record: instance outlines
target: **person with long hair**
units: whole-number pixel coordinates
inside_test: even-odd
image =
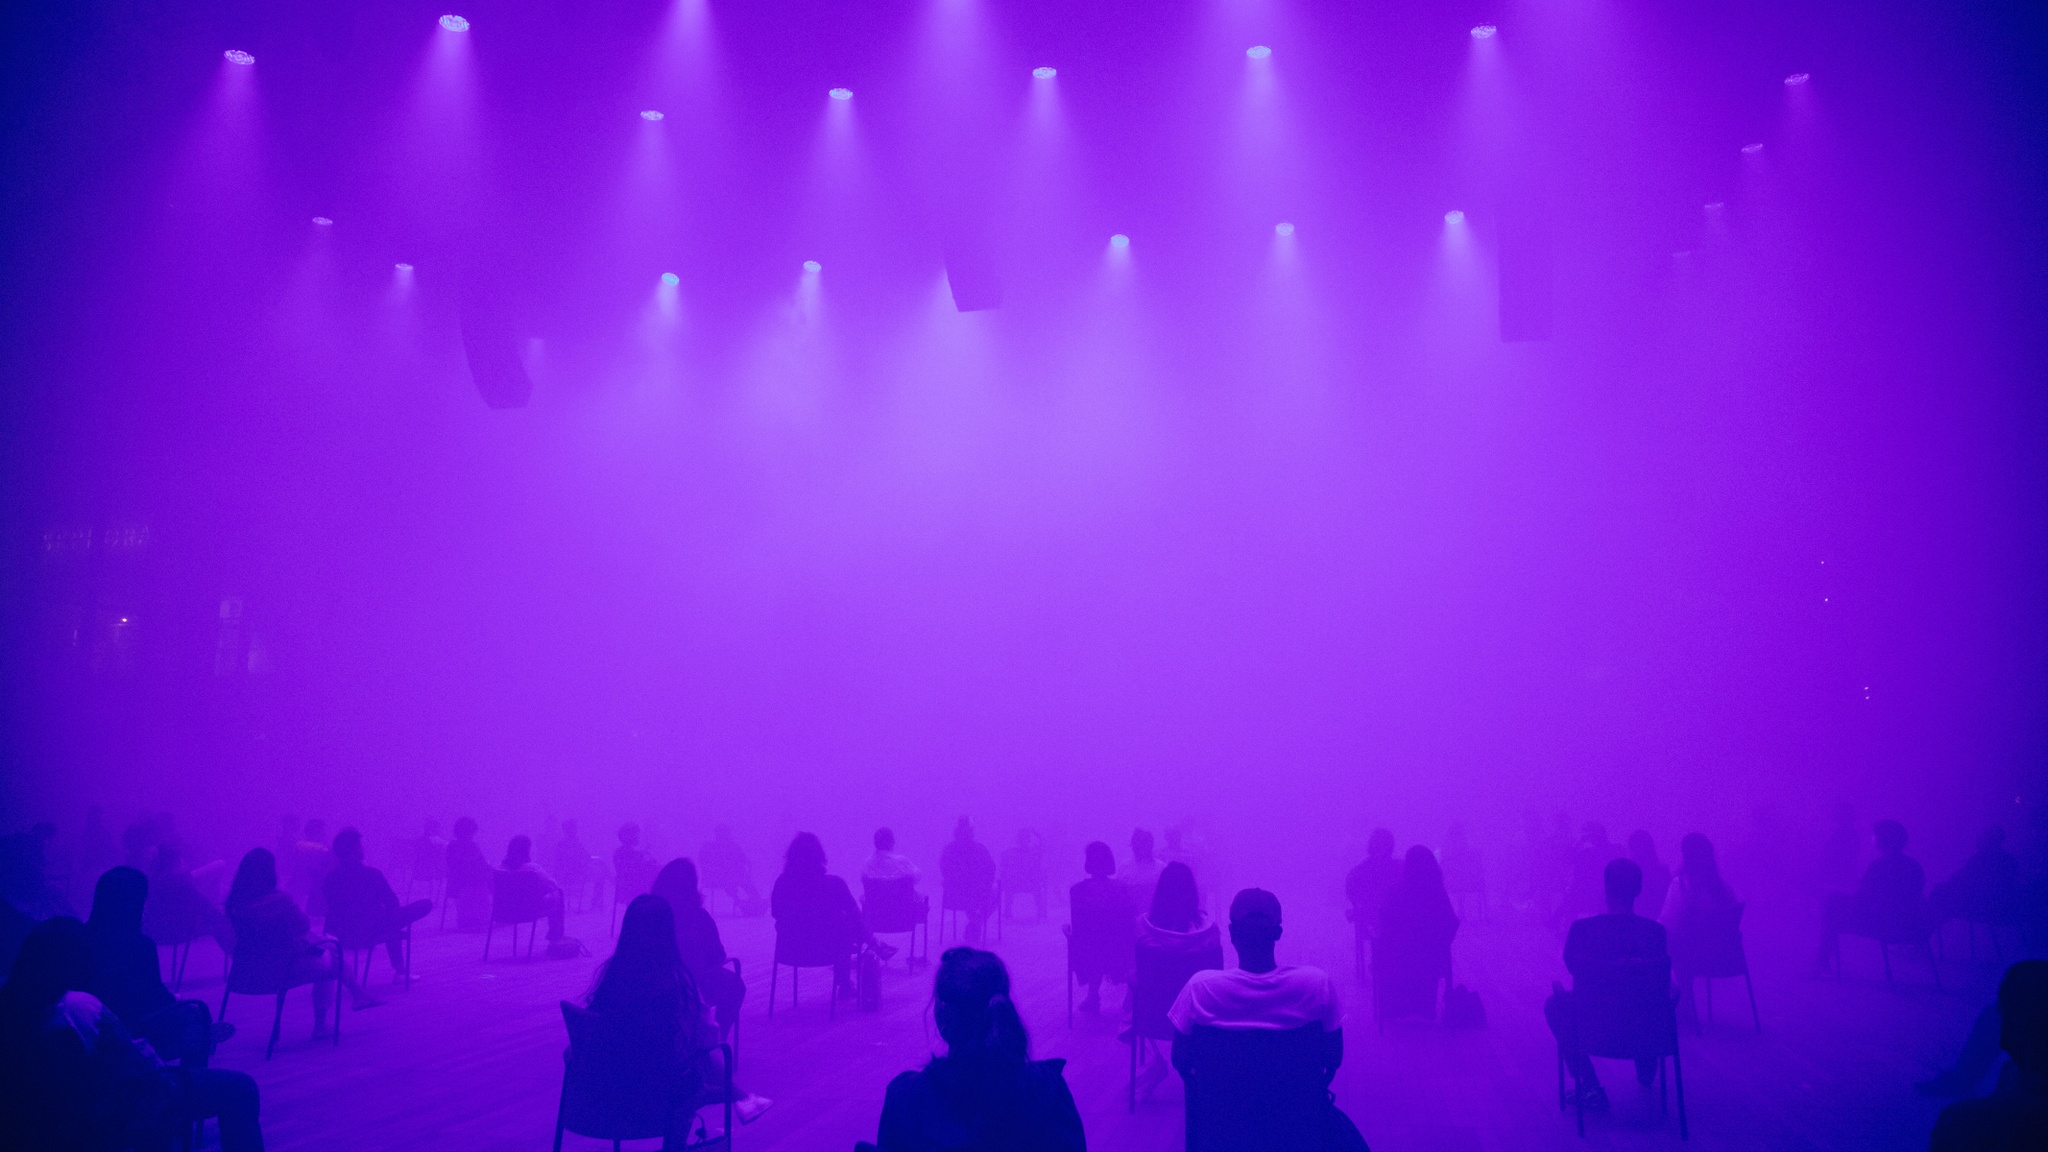
[[[237,939],[231,966],[261,984],[311,984],[314,1005],[316,1038],[327,1034],[327,1019],[334,983],[338,980],[350,994],[355,1008],[368,1008],[382,1003],[360,990],[347,966],[338,964],[336,951],[326,937],[314,934],[310,919],[291,896],[279,888],[275,856],[268,848],[252,848],[240,862],[225,903]]]
[[[1070,887],[1070,923],[1067,928],[1071,977],[1085,988],[1080,1010],[1093,1014],[1101,1011],[1100,986],[1105,979],[1115,983],[1128,983],[1132,973],[1136,914],[1128,887],[1115,878],[1116,863],[1113,851],[1105,842],[1093,841],[1084,847],[1084,868],[1088,877]]]
[[[492,897],[510,899],[516,906],[539,909],[548,922],[547,941],[550,956],[580,954],[580,946],[565,935],[566,902],[562,888],[532,860],[532,838],[521,833],[510,838],[502,864],[493,882],[499,886]]]
[[[826,856],[821,840],[813,833],[799,832],[785,851],[784,869],[773,885],[770,902],[778,936],[787,933],[820,943],[841,959],[834,964],[834,995],[853,995],[850,960],[860,945],[873,942],[863,923],[862,913],[844,878],[826,872]]]
[[[1435,1018],[1438,980],[1447,980],[1451,970],[1451,946],[1460,922],[1452,908],[1437,858],[1427,846],[1413,845],[1405,854],[1401,879],[1383,898],[1372,948],[1372,972],[1375,1002],[1382,1018],[1412,1016]]]
[[[613,956],[600,965],[584,1003],[590,1011],[632,1027],[652,1029],[649,1040],[673,1051],[685,1076],[676,1089],[697,1106],[723,1099],[710,1085],[724,1078],[725,1070],[719,1063],[716,1028],[677,943],[677,929],[670,901],[652,892],[634,898],[622,919]],[[734,1086],[734,1110],[742,1122],[751,1122],[768,1108],[772,1101]]]
[[[89,991],[119,1017],[125,1027],[150,1042],[159,1055],[194,1068],[204,1066],[218,1042],[233,1033],[232,1024],[215,1024],[204,1001],[179,999],[163,984],[157,943],[143,931],[144,908],[151,896],[149,879],[142,871],[118,865],[103,873],[96,884],[86,934],[92,952],[94,979]]]
[[[1203,912],[1194,872],[1185,863],[1171,862],[1159,871],[1148,912],[1138,920],[1134,957],[1137,976],[1133,987],[1130,1044],[1143,1045],[1137,1089],[1148,1096],[1166,1076],[1169,1061],[1153,1057],[1147,1024],[1159,1029],[1151,1034],[1164,1038],[1165,1014],[1195,972],[1225,967],[1220,930]]]
[[[672,909],[678,951],[702,995],[714,1011],[721,1037],[730,1035],[747,990],[740,976],[726,965],[727,955],[717,924],[706,909],[696,867],[690,858],[678,857],[662,867],[652,883],[651,893],[664,899]]]
[[[469,816],[457,818],[452,826],[453,838],[446,847],[444,900],[454,903],[457,915],[457,928],[461,931],[485,931],[488,925],[493,871],[476,839],[479,829],[478,822]]]
[[[876,1145],[883,1152],[1084,1152],[1087,1143],[1080,1116],[1063,1076],[1064,1060],[1031,1060],[1028,1034],[1011,996],[1010,978],[1001,959],[991,952],[957,946],[944,952],[934,983],[933,1018],[947,1053],[934,1056],[922,1069],[900,1074],[888,1085]]]

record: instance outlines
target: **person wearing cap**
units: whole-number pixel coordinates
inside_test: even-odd
[[[1282,933],[1281,904],[1271,892],[1256,888],[1239,891],[1229,908],[1229,934],[1239,960],[1236,968],[1196,971],[1178,995],[1167,1015],[1175,1030],[1175,1066],[1183,1064],[1182,1049],[1195,1028],[1291,1030],[1317,1024],[1324,1030],[1326,1048],[1325,1073],[1327,1083],[1341,1063],[1343,1015],[1335,981],[1321,969],[1305,965],[1281,965],[1276,959],[1276,944]]]

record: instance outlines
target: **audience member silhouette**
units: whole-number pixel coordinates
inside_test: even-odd
[[[1000,862],[1000,884],[1001,898],[1004,903],[1001,913],[1005,918],[1012,914],[1011,904],[1019,896],[1029,895],[1033,902],[1035,919],[1044,920],[1046,912],[1047,880],[1045,865],[1045,838],[1032,829],[1019,829],[1015,843],[1003,852]]]
[[[434,893],[434,885],[442,883],[441,895],[444,900],[448,897],[446,886],[449,842],[440,834],[440,824],[437,819],[427,818],[423,823],[422,834],[412,842],[407,896],[411,896],[413,885],[425,885],[431,897]]]
[[[1590,1003],[1604,1000],[1612,990],[1639,986],[1648,972],[1661,972],[1669,962],[1665,929],[1655,921],[1635,914],[1633,908],[1643,886],[1640,867],[1624,856],[1609,860],[1602,873],[1607,912],[1575,920],[1569,928],[1563,959],[1574,983],[1569,991],[1556,984],[1544,1005],[1544,1015],[1574,1080],[1578,1103],[1589,1112],[1607,1109],[1609,1100],[1579,1039],[1579,1016]],[[1646,1086],[1655,1079],[1656,1060],[1636,1060],[1637,1081]]]
[[[192,1067],[204,1067],[218,1041],[232,1034],[232,1025],[215,1025],[206,1004],[197,1000],[178,1000],[162,981],[158,944],[143,932],[145,907],[151,896],[148,877],[123,865],[105,871],[96,885],[86,933],[94,965],[89,991],[114,1013],[131,1033],[147,1040],[161,1057]]]
[[[1454,909],[1460,909],[1468,897],[1477,901],[1483,913],[1486,901],[1486,879],[1483,855],[1470,841],[1463,822],[1453,822],[1447,829],[1440,860],[1446,890],[1453,903]]]
[[[729,1035],[747,991],[741,976],[726,965],[728,957],[717,924],[706,909],[695,866],[689,858],[677,858],[664,865],[653,881],[650,892],[666,901],[671,910],[679,955],[708,1005],[714,1010],[721,1037]]]
[[[151,1045],[134,1041],[117,1015],[87,990],[94,982],[94,959],[86,928],[72,917],[56,917],[38,924],[27,937],[0,993],[0,1128],[9,1146],[25,1149],[169,1148],[197,1119],[217,1117],[222,1152],[261,1152],[258,1088],[248,1075],[199,1067],[166,1068]]]
[[[401,946],[401,935],[407,926],[425,917],[433,907],[431,899],[422,898],[403,905],[381,871],[365,864],[361,833],[351,826],[338,831],[331,846],[335,861],[324,882],[327,912],[323,930],[350,947],[384,945],[394,973],[405,971],[408,963]]]
[[[1229,906],[1229,933],[1238,961],[1236,968],[1216,968],[1195,973],[1179,993],[1167,1015],[1175,1030],[1173,1063],[1185,1076],[1191,1065],[1190,1038],[1197,1028],[1283,1030],[1321,1027],[1323,1046],[1322,1073],[1327,1103],[1323,1127],[1326,1149],[1363,1149],[1364,1143],[1357,1130],[1326,1092],[1343,1059],[1343,1014],[1336,984],[1322,969],[1306,965],[1281,965],[1277,958],[1277,943],[1283,933],[1281,902],[1269,891],[1252,888],[1238,892]]]
[[[792,840],[785,852],[784,868],[771,889],[770,904],[778,934],[818,942],[840,958],[834,965],[834,995],[852,995],[850,960],[863,942],[873,942],[863,923],[861,911],[844,878],[826,872],[826,856],[822,843],[814,833],[800,832]]]
[[[548,874],[532,861],[532,842],[529,836],[522,834],[510,838],[496,882],[500,886],[495,891],[518,907],[541,909],[548,922],[547,938],[550,955],[567,950],[567,938],[565,932],[566,905],[563,891]]]
[[[889,827],[880,827],[874,832],[872,840],[874,852],[863,865],[861,875],[865,880],[890,881],[906,879],[917,880],[922,874],[918,866],[905,855],[896,851],[896,837]]]
[[[338,979],[350,993],[357,1008],[373,1007],[380,1002],[362,992],[345,965],[338,965],[336,953],[325,945],[326,939],[313,933],[310,919],[288,893],[278,887],[275,857],[268,849],[254,848],[242,857],[227,898],[226,910],[234,926],[236,945],[231,965],[243,982],[277,987],[310,983],[315,1013],[315,1038],[326,1035],[332,984]]]
[[[1928,902],[1937,924],[1952,919],[1995,925],[2018,922],[2023,889],[2021,868],[2018,859],[2005,848],[2006,838],[2003,828],[1992,826],[1979,835],[1974,852],[1954,875],[1932,887],[1928,894]]]
[[[1084,848],[1084,868],[1088,877],[1070,887],[1069,952],[1073,978],[1086,989],[1080,1008],[1090,1013],[1100,1012],[1100,985],[1104,979],[1125,985],[1131,978],[1136,915],[1129,888],[1113,877],[1117,867],[1112,849],[1105,843],[1097,840]]]
[[[565,900],[581,908],[590,903],[592,889],[600,880],[598,861],[580,839],[578,823],[574,818],[562,821],[559,838],[554,847],[552,877],[565,893]]]
[[[722,892],[727,895],[736,913],[743,916],[759,916],[759,894],[754,882],[751,864],[743,849],[734,839],[730,828],[722,824],[715,827],[713,838],[703,845],[697,858],[703,887],[709,892]]]
[[[669,901],[652,893],[635,897],[622,918],[614,954],[599,967],[584,1005],[619,1028],[638,1034],[647,1051],[673,1053],[685,1074],[674,1087],[679,1115],[687,1116],[706,1103],[723,1102],[726,1068],[722,1065],[716,1026],[677,945],[677,932]],[[771,1101],[733,1085],[734,1110],[742,1122],[750,1122],[767,1109]]]
[[[957,822],[952,839],[942,851],[940,861],[943,896],[942,909],[961,912],[963,919],[962,937],[970,944],[980,943],[987,918],[995,910],[997,870],[996,863],[988,848],[977,840],[971,822],[964,814]]]
[[[1224,967],[1220,929],[1203,914],[1193,872],[1185,863],[1174,862],[1163,866],[1149,910],[1138,921],[1131,1029],[1127,1039],[1134,1044],[1149,1044],[1140,1015],[1163,1016],[1193,973]],[[1148,1095],[1166,1075],[1167,1063],[1158,1059],[1142,1063],[1137,1089]],[[1144,987],[1149,980],[1159,986]]]
[[[1028,1035],[1011,997],[1010,978],[999,956],[968,947],[955,947],[943,953],[933,988],[933,1016],[947,1050],[919,1070],[900,1074],[888,1085],[875,1146],[882,1152],[1082,1152],[1087,1147],[1082,1122],[1063,1075],[1064,1060],[1031,1060]]]
[[[1578,844],[1572,852],[1569,880],[1563,899],[1550,917],[1554,924],[1598,913],[1602,903],[1602,879],[1606,864],[1621,854],[1612,843],[1603,823],[1589,821],[1583,826]]]
[[[326,823],[316,818],[305,821],[299,838],[293,846],[291,857],[279,859],[279,867],[289,869],[280,879],[280,885],[304,904],[307,915],[317,920],[325,916],[324,881],[333,864],[333,857],[327,842]]]
[[[446,887],[443,899],[454,902],[457,911],[457,928],[462,931],[485,931],[489,920],[493,870],[476,838],[479,824],[466,815],[457,819],[452,826],[453,839],[446,850]]]
[[[1382,1019],[1409,1017],[1435,1018],[1438,984],[1451,977],[1451,944],[1461,923],[1452,908],[1438,862],[1427,846],[1413,845],[1406,854],[1401,880],[1382,900],[1372,955],[1372,972],[1376,1010]]]
[[[1345,893],[1350,905],[1349,915],[1360,934],[1369,934],[1377,923],[1380,909],[1385,896],[1400,881],[1403,866],[1395,858],[1395,840],[1392,832],[1384,827],[1375,829],[1369,835],[1366,859],[1351,869],[1346,878]]]
[[[1627,854],[1643,872],[1644,883],[1639,902],[1642,907],[1653,914],[1661,910],[1664,906],[1673,877],[1671,869],[1659,858],[1653,838],[1647,831],[1640,829],[1630,834],[1627,841]]]
[[[202,889],[200,880],[193,870],[184,866],[179,848],[170,840],[157,845],[148,875],[149,899],[144,912],[143,930],[160,943],[180,943],[204,936],[212,937],[225,953],[233,950],[232,928],[222,908]],[[215,891],[223,863],[208,864],[208,887]]]
[[[657,874],[657,864],[653,855],[641,846],[642,829],[636,822],[626,822],[617,831],[618,845],[612,853],[612,865],[616,899],[628,900],[651,890],[651,885]],[[695,887],[693,870],[693,893]]]
[[[1924,871],[1919,863],[1905,854],[1908,836],[1902,823],[1883,819],[1872,825],[1877,856],[1866,869],[1854,893],[1831,893],[1825,899],[1823,931],[1816,962],[1822,969],[1840,966],[1839,937],[1845,933],[1895,942],[1927,931]]]
[[[2001,980],[1996,1005],[2000,1024],[1999,1043],[2010,1059],[2010,1069],[1991,1096],[1952,1104],[1942,1110],[1930,1139],[1930,1152],[2037,1152],[2048,1145],[2048,960],[2023,960],[2011,966]]]
[[[1156,858],[1154,852],[1155,841],[1152,833],[1143,827],[1133,831],[1130,841],[1132,858],[1119,875],[1119,879],[1130,889],[1133,909],[1144,909],[1150,907],[1154,887],[1163,868],[1163,862]]]
[[[1713,925],[1739,901],[1720,873],[1713,844],[1704,834],[1694,832],[1686,834],[1680,842],[1681,865],[1669,886],[1658,917],[1666,929],[1676,985],[1688,990],[1696,973],[1696,958],[1707,953],[1713,942],[1706,938]]]

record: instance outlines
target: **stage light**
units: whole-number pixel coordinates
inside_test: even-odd
[[[405,275],[410,275],[414,270],[414,265],[406,262],[399,262],[395,264],[395,271],[400,274]]]
[[[1472,28],[1470,34],[1474,39],[1483,40],[1492,38],[1496,35],[1498,30],[1496,26],[1489,24],[1482,24]]]
[[[1789,86],[1796,86],[1806,84],[1810,79],[1810,74],[1805,72],[1797,72],[1787,76],[1783,82]]]
[[[1754,155],[1760,153],[1765,146],[1761,143],[1753,143],[1745,145],[1741,148],[1741,152],[1746,155]]]
[[[1275,225],[1275,234],[1281,237],[1291,237],[1295,232],[1295,226],[1289,222],[1283,222]]]
[[[1257,45],[1247,49],[1246,54],[1250,59],[1261,60],[1269,58],[1272,52],[1270,47],[1263,45]]]
[[[853,94],[851,90],[843,87],[836,87],[829,90],[828,94],[832,99],[840,101],[847,101],[852,99]]]
[[[1057,69],[1047,66],[1041,66],[1033,69],[1032,73],[1033,77],[1043,80],[1049,80],[1055,78],[1057,74]]]
[[[314,216],[311,222],[317,226],[324,227],[331,226],[334,222],[332,219],[324,216]]]
[[[469,22],[462,16],[451,14],[440,16],[438,23],[442,29],[452,32],[463,32],[468,30],[470,26]]]
[[[821,263],[814,259],[804,261],[802,267],[805,272],[814,274],[820,272],[822,267]]]
[[[1112,235],[1109,240],[1110,247],[1117,249],[1127,249],[1130,243],[1130,239],[1127,235],[1120,233]]]
[[[642,110],[638,115],[644,120],[650,122],[661,122],[665,117],[660,110]]]
[[[251,53],[238,49],[229,49],[224,52],[224,58],[229,62],[237,65],[250,66],[256,61]]]
[[[679,285],[680,279],[678,275],[672,272],[663,272],[660,277],[661,282],[666,286],[673,287]]]
[[[1465,219],[1465,215],[1462,210],[1452,209],[1445,213],[1444,218],[1447,224],[1454,225],[1458,225],[1463,223]]]

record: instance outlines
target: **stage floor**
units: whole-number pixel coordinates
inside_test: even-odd
[[[387,1004],[346,1016],[340,1046],[311,1042],[308,996],[293,994],[276,1058],[262,1060],[270,1004],[238,997],[229,1012],[242,1031],[221,1050],[218,1065],[252,1072],[262,1086],[264,1127],[272,1150],[439,1147],[475,1151],[547,1148],[552,1134],[565,1036],[556,1002],[581,995],[609,942],[603,913],[570,918],[593,956],[571,961],[513,959],[501,932],[486,963],[481,936],[438,931],[431,915],[418,935],[413,988],[399,992],[380,957],[371,980]],[[1873,947],[1847,942],[1849,977],[1843,984],[1807,977],[1797,918],[1788,914],[1781,948],[1751,934],[1764,1032],[1752,1030],[1739,982],[1719,985],[1716,1023],[1682,1041],[1694,1149],[1923,1149],[1937,1108],[1910,1087],[1952,1057],[1977,1009],[1989,1000],[1998,969],[1990,959],[1945,964],[1945,991],[1935,991],[1920,963],[1895,959],[1898,983],[1887,988]],[[1455,949],[1460,977],[1485,999],[1490,1027],[1465,1033],[1422,1024],[1374,1031],[1361,987],[1352,982],[1348,927],[1335,909],[1290,909],[1283,959],[1321,964],[1341,976],[1351,1000],[1345,1064],[1335,1085],[1339,1101],[1378,1152],[1471,1152],[1539,1148],[1679,1148],[1676,1116],[1659,1115],[1654,1092],[1638,1093],[1628,1064],[1601,1063],[1615,1110],[1590,1119],[1585,1143],[1556,1104],[1554,1046],[1539,1012],[1551,980],[1562,975],[1557,935],[1505,916],[1467,923]],[[741,1081],[776,1104],[739,1135],[742,1149],[845,1149],[874,1134],[886,1081],[918,1065],[937,1043],[927,1010],[930,970],[906,974],[900,957],[887,967],[882,1011],[865,1015],[842,1003],[836,1020],[827,1020],[824,973],[807,972],[800,1006],[789,1006],[786,970],[775,1017],[767,1017],[769,920],[722,919],[727,946],[744,960],[750,990],[742,1021]],[[1038,1055],[1062,1057],[1094,1149],[1161,1152],[1181,1147],[1181,1096],[1177,1076],[1131,1113],[1125,1102],[1126,1052],[1109,1017],[1066,1020],[1060,926],[1051,922],[1009,924],[996,948],[1010,964]],[[219,956],[208,941],[196,946],[183,993],[219,1003]],[[602,1148],[602,1143],[569,1136],[565,1148]]]

